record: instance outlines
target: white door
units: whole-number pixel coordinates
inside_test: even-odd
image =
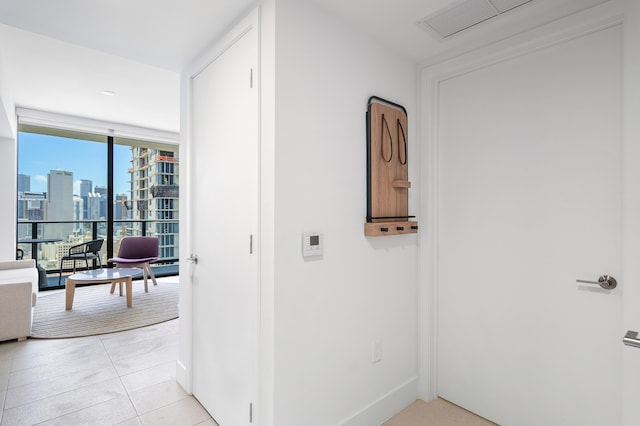
[[[614,27],[520,56],[443,81],[440,86],[438,133],[438,176],[437,383],[438,395],[505,426],[576,425],[617,425],[621,424],[622,294],[626,284],[621,278],[622,183],[621,162],[621,27]],[[602,274],[619,278],[618,287],[608,291],[597,285],[576,283],[577,279],[596,281]]]
[[[255,240],[258,220],[258,94],[251,77],[257,62],[257,47],[256,30],[251,30],[236,41],[192,80],[192,182],[191,231],[192,251],[199,259],[193,270],[193,394],[221,426],[249,425],[257,391],[258,287],[258,272]]]
[[[640,203],[640,122],[637,118],[640,114],[640,3],[636,0],[625,0],[624,5],[624,49],[623,53],[624,63],[624,103],[623,188],[623,220],[624,224],[623,241],[623,262],[625,278],[623,309],[623,331],[640,332],[640,276]],[[638,426],[638,402],[640,398],[640,348],[626,345],[623,350],[623,426]]]

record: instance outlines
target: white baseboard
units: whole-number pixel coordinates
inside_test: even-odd
[[[189,377],[187,373],[187,368],[178,360],[176,363],[176,380],[182,387],[187,393],[191,394],[192,392],[190,381],[188,379]]]
[[[385,395],[374,401],[352,416],[339,423],[342,426],[364,426],[379,425],[415,401],[418,395],[418,378],[415,377],[402,384]]]

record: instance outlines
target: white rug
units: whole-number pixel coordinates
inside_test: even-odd
[[[149,280],[149,292],[145,294],[143,280],[133,281],[133,290],[132,307],[127,309],[125,296],[119,297],[117,285],[114,294],[109,294],[110,284],[105,284],[76,287],[72,311],[65,311],[65,290],[53,293],[41,292],[36,304],[31,338],[61,338],[86,336],[127,330],[171,320],[178,317],[178,289],[177,276],[174,281],[158,280],[157,287]]]

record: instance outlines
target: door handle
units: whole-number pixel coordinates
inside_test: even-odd
[[[630,346],[640,348],[640,339],[636,338],[638,337],[638,332],[634,331],[628,330],[623,339],[623,343],[628,346]]]
[[[187,262],[196,264],[198,263],[198,259],[197,255],[193,254],[191,254],[186,260]]]
[[[617,282],[614,277],[607,275],[603,275],[598,278],[598,281],[580,280],[575,281],[579,283],[592,284],[600,285],[604,289],[613,289],[617,287]]]

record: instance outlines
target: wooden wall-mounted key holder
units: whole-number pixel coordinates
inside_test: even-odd
[[[418,225],[408,213],[408,191],[411,185],[408,179],[408,152],[407,113],[405,108],[392,102],[373,96],[368,100],[367,117],[367,222],[365,226],[365,236],[378,236],[413,233],[417,233]]]

